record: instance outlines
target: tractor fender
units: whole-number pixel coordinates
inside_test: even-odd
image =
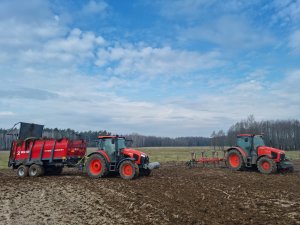
[[[135,163],[135,159],[134,158],[130,158],[128,157],[126,158],[125,158],[119,161],[117,165],[117,168],[119,168],[120,164],[125,161],[128,160],[133,161],[131,162]]]
[[[237,150],[242,156],[244,163],[248,162],[247,161],[247,154],[246,153],[242,148],[238,147],[231,147],[227,149],[226,154],[226,158],[228,153],[228,152],[232,150]]]
[[[98,150],[98,151],[90,153],[87,157],[89,157],[95,154],[99,154],[99,155],[103,156],[107,164],[108,163],[110,162],[110,159],[108,155],[105,151],[101,150]]]
[[[260,155],[259,158],[258,156],[256,161],[257,163],[259,159],[263,157],[266,157],[272,159],[272,156],[270,155],[264,154],[266,155]]]

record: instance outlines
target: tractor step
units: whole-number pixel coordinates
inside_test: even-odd
[[[109,171],[116,171],[116,166],[117,168],[116,162],[111,162],[109,166]]]

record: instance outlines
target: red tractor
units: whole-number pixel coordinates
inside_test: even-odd
[[[293,165],[291,161],[286,158],[285,151],[270,147],[266,146],[261,135],[245,134],[241,134],[237,136],[237,143],[235,147],[230,147],[227,151],[225,161],[228,167],[235,171],[242,170],[246,168],[250,168],[255,167],[262,173],[267,174],[275,173],[277,171],[293,171]]]
[[[127,179],[132,179],[140,175],[149,176],[152,170],[160,167],[160,164],[158,162],[154,162],[150,163],[149,158],[146,154],[140,151],[130,148],[126,147],[129,141],[122,137],[117,135],[115,136],[99,136],[98,143],[98,150],[89,154],[85,165],[88,175],[93,178],[98,178],[103,177],[111,173],[115,172],[119,173],[122,178]]]

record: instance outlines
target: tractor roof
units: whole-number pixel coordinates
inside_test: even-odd
[[[252,137],[257,136],[261,136],[263,135],[251,134],[238,134],[237,137]]]
[[[113,135],[113,136],[106,135],[108,136],[98,136],[98,139],[109,139],[118,137],[119,138],[126,138],[122,136]]]

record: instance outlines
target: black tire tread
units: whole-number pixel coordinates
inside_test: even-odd
[[[119,173],[122,178],[128,180],[134,179],[136,174],[136,168],[135,166],[136,164],[130,160],[125,160],[120,164],[119,169]],[[132,166],[133,170],[133,172],[131,176],[127,176],[124,174],[123,173],[123,168],[126,164],[130,164]]]
[[[264,157],[259,158],[257,162],[257,167],[260,172],[264,174],[271,174],[276,172],[277,171],[277,167],[275,162],[274,161],[274,160],[264,156]],[[263,161],[268,161],[271,165],[271,169],[266,171],[267,170],[264,170],[261,166]]]
[[[228,165],[226,166],[232,170],[236,171],[240,171],[244,169],[245,168],[245,164],[243,158],[241,154],[238,150],[234,149],[230,150],[229,151],[226,158],[226,163],[224,164]],[[240,162],[240,165],[237,167],[232,167],[229,161],[229,158],[231,154],[237,154],[239,156],[241,164]]]
[[[108,170],[106,161],[104,157],[102,155],[98,154],[94,154],[92,155],[91,155],[88,159],[86,163],[86,170],[89,177],[94,178],[101,178],[107,175],[108,174]],[[94,159],[97,158],[101,161],[102,165],[102,170],[98,175],[94,175],[93,172],[92,174],[89,168],[89,165],[92,160]]]

